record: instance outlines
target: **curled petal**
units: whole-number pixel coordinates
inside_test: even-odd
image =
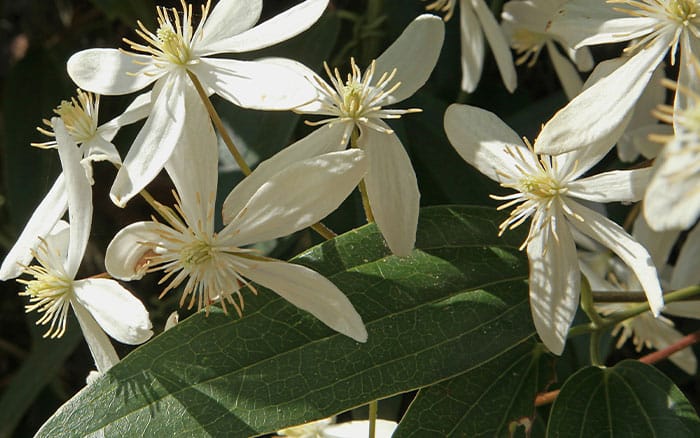
[[[346,296],[330,281],[316,272],[304,266],[278,261],[267,261],[238,258],[236,263],[240,273],[255,282],[273,291],[297,307],[310,313],[332,329],[359,342],[366,342],[368,335],[361,317]]]
[[[105,266],[108,273],[115,278],[127,281],[139,279],[144,276],[148,267],[146,256],[161,239],[162,234],[169,228],[162,224],[148,221],[134,223],[124,228],[117,233],[108,246],[105,256]],[[143,243],[153,243],[149,245]]]
[[[104,331],[117,341],[128,344],[135,345],[145,342],[153,335],[152,326],[147,311],[141,301],[134,296],[117,282],[113,280],[101,278],[95,278],[76,281],[72,284],[77,301],[87,309]]]

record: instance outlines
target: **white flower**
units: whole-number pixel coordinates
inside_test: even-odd
[[[505,86],[509,92],[513,92],[517,86],[517,77],[511,53],[505,37],[490,9],[483,0],[460,0],[461,54],[462,76],[461,89],[471,93],[476,89],[482,73],[485,53],[484,35],[492,51]],[[436,0],[426,6],[426,10],[433,10],[447,13],[444,20],[448,20],[452,17],[457,0]]]
[[[111,141],[121,127],[134,122],[147,116],[149,97],[145,95],[140,96],[119,116],[98,127],[99,97],[78,89],[77,98],[62,102],[54,111],[62,120],[68,133],[75,142],[82,158],[81,163],[87,178],[92,185],[92,162],[106,160],[116,164],[121,163],[118,151]],[[23,266],[32,260],[32,250],[36,249],[42,236],[46,236],[50,232],[65,213],[68,207],[67,192],[64,175],[60,174],[48,193],[37,207],[14,245],[7,254],[0,268],[0,280],[6,280],[19,276]],[[53,140],[45,143],[36,143],[33,145],[44,148],[56,148],[57,142]],[[39,128],[41,132],[51,137],[55,136],[51,130]],[[44,120],[46,126],[52,130],[52,121]]]
[[[565,42],[558,36],[548,30],[550,23],[565,0],[513,0],[505,3],[501,16],[502,20],[501,25],[504,33],[510,41],[511,46],[519,56],[516,61],[516,65],[527,63],[528,67],[534,66],[543,47],[545,47],[566,95],[570,100],[579,93],[583,84],[577,69],[571,64],[572,60],[580,71],[589,71],[593,66],[594,62],[590,51],[585,47],[578,50],[568,48]],[[563,45],[571,62],[559,52],[555,43]]]
[[[87,245],[91,226],[92,210],[91,187],[83,169],[80,164],[81,155],[60,118],[52,118],[51,123],[54,128],[65,181],[68,203],[70,226],[60,221],[52,233],[43,237],[37,250],[32,252],[39,265],[24,266],[23,272],[35,277],[31,280],[17,280],[26,285],[25,291],[19,294],[30,297],[27,312],[35,310],[43,314],[36,324],[51,324],[44,336],[53,338],[62,336],[65,330],[68,308],[73,308],[94,358],[99,372],[103,373],[119,361],[104,331],[117,340],[129,344],[143,343],[152,336],[151,325],[147,312],[142,303],[116,281],[102,278],[92,278],[74,280]]]
[[[399,118],[402,114],[420,111],[416,109],[387,109],[383,107],[402,101],[411,96],[426,82],[437,61],[444,36],[444,25],[439,18],[426,14],[415,19],[391,46],[362,73],[359,67],[351,60],[352,71],[344,81],[337,69],[333,73],[326,67],[331,84],[327,83],[310,71],[319,89],[319,99],[294,110],[303,113],[329,116],[320,122],[308,123],[312,125],[327,125],[286,149],[322,150],[327,152],[345,149],[353,132],[360,131],[356,146],[366,152],[369,165],[369,170],[364,180],[371,209],[378,227],[394,254],[407,255],[412,251],[415,240],[420,196],[415,175],[410,160],[399,139],[383,119]],[[299,154],[309,156],[307,151]]]
[[[326,418],[301,425],[287,428],[278,431],[277,434],[283,436],[293,438],[352,438],[368,436],[369,430],[369,420],[363,420],[339,423],[335,423],[334,418]],[[398,425],[395,421],[377,419],[375,423],[375,437],[380,438],[390,438]]]
[[[273,169],[265,162],[259,164],[264,177],[259,177],[257,169],[231,192],[224,214],[232,220],[219,232],[214,232],[214,204],[217,187],[217,141],[211,125],[208,129],[200,132],[196,150],[189,148],[177,148],[166,165],[177,190],[178,202],[174,211],[163,207],[159,210],[168,224],[152,221],[134,223],[121,230],[110,243],[105,258],[106,269],[114,277],[125,280],[139,279],[147,272],[161,270],[166,273],[161,282],[169,281],[162,294],[180,285],[185,285],[180,304],[208,309],[216,300],[224,307],[231,304],[240,315],[243,305],[240,289],[247,285],[256,292],[249,280],[272,290],[296,306],[309,312],[330,327],[360,342],[366,341],[367,334],[361,318],[345,295],[330,281],[309,268],[265,257],[246,247],[251,244],[290,234],[313,224],[334,210],[353,189],[366,172],[366,161],[362,151],[356,150],[331,153],[293,163],[287,162]]]
[[[688,84],[692,79],[690,56],[698,53],[700,15],[700,3],[695,0],[611,0],[605,3],[587,0],[572,0],[567,2],[550,27],[551,31],[565,38],[572,47],[577,48],[588,45],[635,40],[625,51],[634,53],[626,63],[593,86],[580,94],[550,120],[551,126],[545,126],[540,135],[544,141],[535,150],[539,153],[556,154],[587,146],[591,141],[569,141],[570,136],[582,140],[588,137],[598,137],[607,135],[611,138],[618,138],[631,109],[645,88],[656,68],[671,48],[671,64],[675,63],[677,50],[680,44],[679,84]],[[676,95],[675,108],[685,108],[684,98]],[[624,4],[620,8],[613,4]]]
[[[700,95],[690,89],[683,87],[679,89],[678,94],[684,94],[689,103],[685,110],[674,110],[668,107],[661,107],[658,115],[668,123],[675,122],[675,133],[666,144],[654,164],[655,172],[645,194],[643,208],[644,216],[654,230],[687,229],[695,223],[700,215]],[[696,71],[696,77],[700,77]]]
[[[515,194],[493,197],[507,202],[500,209],[517,205],[509,217],[500,227],[500,233],[513,228],[532,218],[529,234],[522,247],[526,247],[530,266],[530,301],[534,323],[538,333],[547,347],[555,354],[561,354],[571,322],[578,306],[580,276],[575,245],[571,228],[593,239],[617,254],[634,272],[647,295],[653,314],[658,315],[663,305],[662,293],[654,266],[646,249],[630,236],[617,224],[579,203],[576,199],[596,202],[635,201],[640,199],[652,169],[606,172],[598,175],[581,178],[583,174],[596,164],[611,148],[612,144],[581,153],[577,151],[552,157],[535,155],[532,147],[523,143],[516,133],[492,113],[473,107],[455,104],[450,106],[445,115],[445,130],[450,141],[460,155],[469,163],[504,187],[516,190]]]
[[[672,321],[662,316],[655,318],[649,311],[627,320],[614,327],[613,335],[621,333],[616,345],[618,349],[631,337],[638,352],[642,347],[662,349],[679,341],[684,335],[675,329]],[[586,276],[593,290],[598,292],[605,291],[639,291],[641,287],[628,268],[616,259],[612,259],[607,253],[589,253],[583,255],[580,261],[581,270]],[[688,236],[673,267],[669,269],[670,275],[666,276],[665,286],[672,290],[700,283],[700,276],[697,269],[698,252],[700,248],[700,227],[696,227]],[[664,266],[680,232],[669,232],[659,233],[651,230],[640,215],[635,223],[633,235],[648,248],[657,266]],[[700,301],[669,302],[663,309],[663,313],[691,318],[700,319]],[[697,370],[697,360],[691,349],[683,349],[668,358],[688,374],[695,374]],[[636,305],[635,303],[600,303],[595,306],[604,314],[625,310]]]
[[[275,110],[289,109],[311,100],[315,95],[315,90],[291,60],[280,64],[273,59],[250,61],[211,57],[223,53],[237,53],[260,49],[285,40],[307,29],[320,17],[327,5],[328,0],[308,0],[253,28],[259,18],[262,7],[262,0],[220,0],[209,14],[210,0],[202,7],[200,24],[194,30],[192,6],[182,2],[182,15],[176,9],[158,8],[158,29],[151,33],[140,21],[137,33],[144,40],[143,44],[125,40],[134,52],[112,49],[89,49],[75,54],[68,60],[68,72],[72,79],[84,89],[107,95],[116,95],[134,92],[154,83],[152,94],[152,111],[127,155],[111,190],[111,198],[121,207],[156,176],[176,147],[195,147],[184,139],[195,138],[202,127],[189,120],[192,112],[204,111],[200,96],[196,93],[189,75],[195,76],[209,94],[215,93],[234,104],[248,108]]]

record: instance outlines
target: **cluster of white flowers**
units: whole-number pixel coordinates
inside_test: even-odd
[[[207,311],[215,304],[243,315],[243,294],[261,284],[337,331],[361,343],[369,339],[364,323],[348,298],[332,282],[307,267],[269,258],[251,248],[252,244],[284,236],[313,225],[335,210],[359,184],[369,221],[375,221],[393,255],[410,255],[415,243],[420,194],[409,156],[387,120],[421,110],[386,108],[411,96],[427,81],[439,57],[444,37],[444,21],[431,13],[417,17],[385,52],[362,69],[352,58],[348,76],[326,65],[327,80],[295,60],[280,58],[241,60],[217,55],[247,52],[274,45],[307,30],[324,13],[329,0],[308,0],[258,25],[263,1],[220,0],[212,7],[208,0],[197,14],[183,0],[181,9],[158,7],[155,31],[138,22],[140,42],[125,39],[126,49],[88,49],[72,55],[66,69],[79,88],[76,98],[61,103],[40,131],[56,139],[34,145],[58,151],[63,171],[26,226],[0,268],[0,280],[20,277],[29,301],[27,311],[41,311],[40,324],[51,324],[45,335],[56,338],[64,333],[69,307],[74,310],[101,373],[120,360],[104,333],[121,342],[139,345],[153,336],[147,309],[116,280],[128,282],[162,270],[163,295],[181,286],[180,305]],[[463,91],[476,89],[484,62],[484,35],[491,48],[506,88],[513,93],[517,84],[515,64],[534,65],[544,47],[570,102],[549,120],[532,143],[520,137],[494,114],[479,108],[454,103],[443,116],[446,136],[464,160],[514,193],[491,196],[513,211],[500,227],[501,234],[530,219],[529,233],[522,245],[530,262],[529,290],[533,321],[541,340],[554,354],[562,353],[579,301],[582,273],[595,291],[624,290],[644,292],[651,312],[622,324],[623,340],[632,335],[637,345],[664,346],[680,336],[659,313],[700,317],[698,306],[664,306],[663,291],[700,283],[692,267],[700,247],[700,228],[694,227],[700,211],[700,65],[696,60],[700,30],[700,2],[692,0],[514,0],[504,4],[501,26],[483,0],[460,0]],[[208,97],[214,94],[235,105],[258,110],[288,110],[322,118],[306,122],[317,130],[260,164],[217,205],[218,163],[217,135],[226,136]],[[144,190],[163,168],[173,183],[176,202],[172,207],[150,200],[158,218],[129,225],[118,232],[106,249],[104,274],[75,280],[89,239],[92,217],[93,161],[108,160],[119,168],[109,196],[121,208]],[[611,202],[640,203],[637,231],[631,235],[593,204]],[[135,93],[148,87],[119,117],[98,126],[99,97]],[[593,174],[589,173],[617,145],[621,158],[630,161],[642,155],[654,162]],[[661,106],[664,90],[659,83],[665,59],[679,68],[673,106]],[[630,41],[620,57],[595,65],[588,45]],[[121,127],[146,119],[123,160],[112,142]],[[425,8],[452,17],[457,0],[430,2]],[[690,230],[674,266],[668,267],[670,250],[684,230]],[[675,359],[684,370],[695,373],[696,361],[687,351]],[[603,315],[619,309],[621,305],[599,305]],[[215,215],[222,214],[224,227],[215,231]],[[651,110],[667,125],[656,123]],[[580,75],[594,69],[585,82]]]

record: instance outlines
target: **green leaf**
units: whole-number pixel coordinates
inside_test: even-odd
[[[482,437],[512,436],[516,430],[528,430],[534,422],[535,412],[534,401],[537,393],[543,390],[553,379],[553,368],[551,362],[533,342],[525,344],[491,361],[480,365],[453,379],[420,390],[393,436],[397,438],[410,437],[443,437],[447,436]]]
[[[552,407],[548,428],[548,437],[621,436],[652,436],[695,437],[700,436],[700,421],[692,406],[671,380],[652,366],[633,360],[627,360],[609,368],[587,367],[572,375],[564,384]]]
[[[100,380],[86,388],[62,407],[43,427],[37,436],[79,436],[99,432],[109,436],[158,436],[181,435],[246,436],[260,434],[334,414],[380,398],[426,386],[451,378],[500,356],[529,340],[533,335],[527,291],[527,260],[517,248],[522,237],[514,233],[503,239],[497,238],[497,225],[504,216],[492,209],[469,207],[441,207],[422,210],[416,251],[409,257],[391,256],[374,224],[366,226],[308,250],[294,260],[324,274],[344,291],[363,317],[370,335],[367,344],[359,344],[337,333],[262,287],[256,296],[247,293],[244,318],[238,319],[216,311],[206,317],[200,312],[132,353]]]

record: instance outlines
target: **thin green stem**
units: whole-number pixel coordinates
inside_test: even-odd
[[[585,276],[581,275],[581,292],[580,297],[581,307],[591,321],[594,326],[599,326],[603,325],[603,320],[595,309],[595,305],[590,285]]]
[[[375,438],[376,432],[376,425],[378,406],[378,400],[374,400],[369,403],[369,438]]]
[[[188,71],[187,73],[190,78],[207,110],[212,121],[227,147],[245,176],[249,175],[252,171],[245,161],[243,157],[236,147],[232,139],[225,128],[222,121],[219,116],[209,98],[207,94],[197,77],[192,72]]]
[[[590,337],[589,350],[591,364],[594,366],[600,366],[602,363],[600,359],[599,350],[600,352],[600,346],[602,331],[598,330],[592,332]]]

